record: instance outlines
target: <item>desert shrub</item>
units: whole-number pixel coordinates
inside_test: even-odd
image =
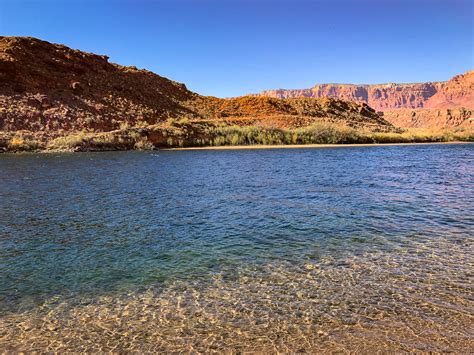
[[[75,148],[81,146],[88,137],[88,134],[84,133],[85,132],[82,132],[56,138],[49,142],[47,148],[50,149],[70,150]]]
[[[287,129],[271,128],[256,126],[211,126],[206,128],[205,135],[211,137],[210,141],[211,145],[249,145],[253,144],[264,145],[269,144],[273,145],[290,144],[319,144],[342,143],[362,143],[371,142],[370,138],[354,129],[328,124],[318,124],[307,127],[294,129]]]
[[[192,145],[211,145],[218,146],[222,145],[283,144],[352,144],[375,143],[385,143],[446,142],[458,140],[465,141],[474,141],[474,134],[472,129],[444,130],[421,130],[417,129],[401,130],[395,130],[391,132],[375,132],[327,123],[318,123],[310,126],[294,129],[284,129],[255,126],[219,125],[210,125],[201,130],[194,131],[193,135],[198,137],[188,143]]]
[[[27,136],[18,136],[16,135],[11,138],[8,143],[7,148],[8,150],[13,151],[34,151],[43,148],[43,144],[39,141],[34,138]]]
[[[453,133],[454,140],[463,141],[469,141],[473,142],[474,140],[474,129],[472,129],[468,130],[463,128],[464,129],[456,130]]]
[[[122,121],[121,123],[120,121],[119,127],[121,130],[125,130],[131,127],[130,126],[130,125],[128,121]]]

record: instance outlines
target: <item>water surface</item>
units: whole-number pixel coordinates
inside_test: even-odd
[[[0,350],[65,350],[220,351],[344,351],[371,350],[474,351],[472,324],[474,309],[474,202],[474,145],[425,145],[325,149],[84,153],[73,154],[3,155],[0,159]]]

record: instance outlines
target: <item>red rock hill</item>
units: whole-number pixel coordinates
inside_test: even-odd
[[[89,130],[104,132],[118,129],[125,124],[132,127],[160,124],[168,120],[186,119],[192,121],[224,121],[240,125],[255,124],[256,119],[278,126],[295,126],[310,125],[316,118],[354,127],[363,127],[384,131],[393,127],[366,104],[346,102],[332,99],[311,100],[307,99],[291,99],[285,100],[262,97],[248,97],[229,99],[202,96],[188,90],[185,85],[168,79],[146,70],[109,63],[107,56],[88,53],[29,37],[0,37],[0,131],[11,131],[25,130],[33,132],[55,132]]]

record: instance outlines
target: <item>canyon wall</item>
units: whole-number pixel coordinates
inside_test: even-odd
[[[394,84],[394,83],[374,85],[336,84],[320,84],[308,89],[287,90],[283,89],[264,91],[256,95],[277,98],[294,98],[298,97],[315,98],[327,97],[366,103],[377,111],[385,111],[384,117],[393,124],[400,127],[450,127],[462,124],[467,124],[466,120],[472,124],[472,110],[474,110],[474,71],[469,71],[464,74],[455,76],[450,81],[407,84]],[[419,109],[430,109],[425,112]]]
[[[265,91],[257,95],[278,98],[292,98],[299,97],[316,98],[327,97],[366,103],[370,106],[379,111],[390,109],[407,108],[423,108],[426,101],[438,92],[443,83],[435,82],[437,83],[408,84],[359,85],[347,84],[324,84],[316,85],[310,89],[292,90],[281,89]]]

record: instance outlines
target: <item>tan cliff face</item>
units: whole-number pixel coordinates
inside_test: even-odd
[[[290,90],[281,89],[264,91],[257,95],[277,98],[302,97],[315,98],[328,97],[366,103],[377,111],[401,109],[438,108],[442,109],[459,107],[474,108],[474,71],[470,71],[462,75],[459,75],[446,82],[437,82],[406,84],[388,84],[366,85],[340,84],[324,84],[316,85],[310,89]]]

